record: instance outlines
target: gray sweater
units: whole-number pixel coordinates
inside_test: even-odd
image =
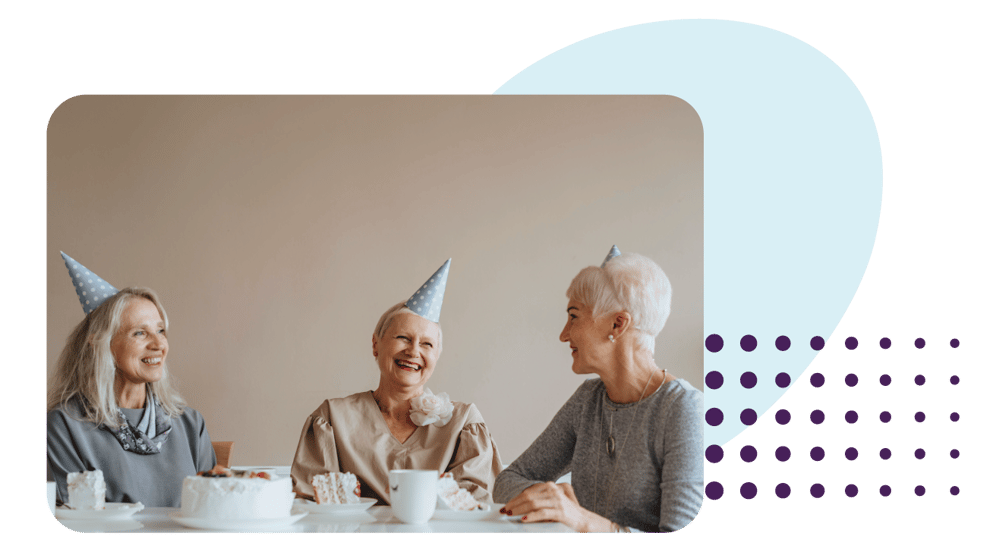
[[[604,383],[599,379],[591,379],[582,384],[556,415],[550,424],[525,452],[496,478],[493,497],[496,502],[507,502],[528,487],[538,483],[556,480],[566,473],[572,471],[572,485],[580,505],[618,524],[643,531],[673,531],[682,528],[696,516],[702,504],[703,492],[703,394],[683,379],[670,381],[640,402],[618,405],[607,398]],[[605,446],[611,430],[616,444],[614,455],[609,455]]]
[[[159,454],[142,455],[124,450],[114,436],[104,428],[91,422],[82,420],[82,411],[78,401],[74,399],[62,407],[48,412],[47,419],[48,469],[49,479],[57,482],[57,498],[63,502],[68,500],[66,477],[69,472],[99,469],[103,472],[107,487],[106,498],[108,502],[140,502],[149,507],[179,507],[182,484],[185,477],[213,468],[216,459],[203,418],[196,410],[186,407],[182,415],[171,420],[172,429]],[[145,409],[122,409],[128,421],[137,425]]]

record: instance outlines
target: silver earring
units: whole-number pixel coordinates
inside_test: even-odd
[[[615,342],[615,339],[613,335],[611,333],[608,337],[608,338],[612,343]]]

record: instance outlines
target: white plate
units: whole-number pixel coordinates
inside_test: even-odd
[[[188,527],[209,530],[234,531],[255,531],[282,528],[290,525],[307,515],[307,511],[297,508],[292,508],[290,516],[271,519],[232,520],[228,519],[204,518],[183,517],[179,511],[168,514],[169,518],[178,523]]]
[[[104,510],[80,509],[72,509],[66,506],[56,508],[55,514],[57,518],[68,520],[115,520],[128,518],[144,508],[143,504],[139,503],[106,503]]]
[[[461,521],[475,521],[488,519],[493,517],[496,512],[490,505],[482,504],[485,509],[478,509],[470,511],[463,511],[448,509],[436,509],[433,517],[440,520]]]
[[[312,501],[304,499],[296,499],[294,503],[296,506],[313,513],[318,514],[351,514],[365,512],[376,503],[376,499],[360,497],[360,503],[336,504],[318,504]]]

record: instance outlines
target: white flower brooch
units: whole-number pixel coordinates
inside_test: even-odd
[[[451,420],[454,407],[447,393],[433,394],[429,388],[425,387],[423,394],[411,400],[411,406],[410,415],[412,422],[418,426],[424,426],[429,424],[433,424],[438,427],[444,426]]]

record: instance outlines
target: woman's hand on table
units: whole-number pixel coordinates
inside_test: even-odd
[[[559,522],[579,532],[611,532],[615,528],[611,521],[583,508],[578,502],[571,484],[557,484],[550,481],[528,487],[504,506],[500,512],[511,516],[523,515],[522,522]]]

